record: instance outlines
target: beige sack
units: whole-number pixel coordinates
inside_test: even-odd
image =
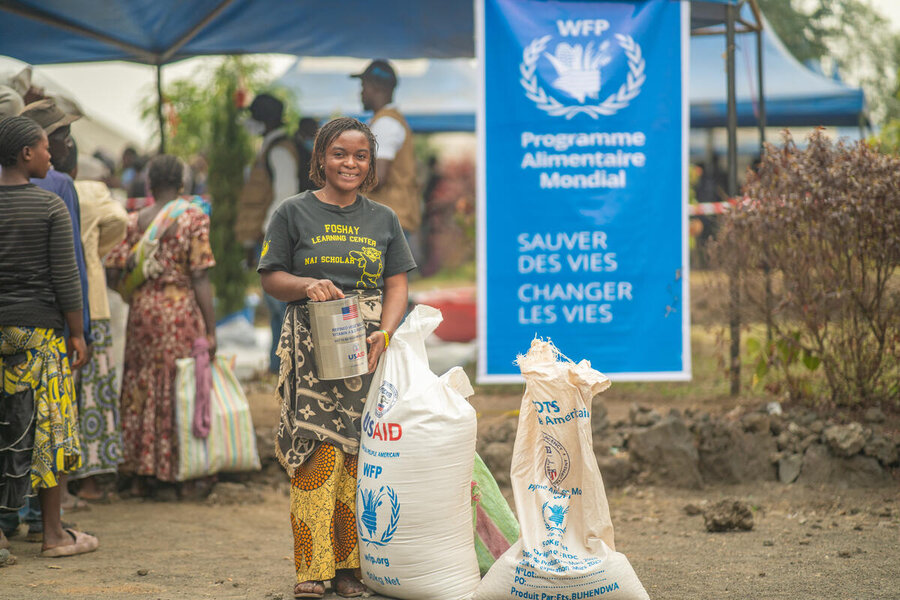
[[[526,390],[522,401],[511,469],[511,480],[521,531],[520,539],[496,561],[476,591],[474,600],[524,599],[531,600],[578,600],[590,598],[609,598],[615,600],[649,599],[626,556],[614,550],[613,529],[601,476],[593,450],[590,414],[592,397],[610,387],[609,379],[584,361],[577,364],[563,359],[552,343],[534,339],[528,354],[517,361],[526,382]]]

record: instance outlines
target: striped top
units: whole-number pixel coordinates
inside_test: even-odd
[[[58,196],[29,183],[15,186],[0,186],[0,325],[53,328],[60,329],[64,326],[63,312],[82,310],[82,291],[74,251],[72,223],[66,206]]]

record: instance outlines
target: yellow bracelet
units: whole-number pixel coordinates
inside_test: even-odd
[[[387,331],[382,329],[383,330],[378,330],[384,335],[385,343],[385,347],[386,349],[389,345],[390,341],[390,337]]]

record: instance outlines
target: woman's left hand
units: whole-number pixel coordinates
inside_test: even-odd
[[[211,361],[215,359],[215,355],[217,350],[217,342],[216,335],[214,332],[207,334],[206,338],[209,345],[209,350],[208,348],[209,356]]]
[[[384,333],[381,331],[376,331],[368,336],[366,339],[368,346],[368,363],[369,373],[373,373],[377,367],[379,358],[386,350]]]

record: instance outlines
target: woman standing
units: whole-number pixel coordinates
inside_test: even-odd
[[[49,141],[41,126],[25,117],[9,117],[0,122],[0,243],[0,398],[0,509],[7,512],[21,509],[25,498],[37,492],[41,505],[43,528],[42,556],[53,557],[68,556],[96,550],[100,542],[93,536],[63,527],[60,520],[61,476],[82,465],[72,368],[82,368],[88,357],[84,334],[81,288],[75,259],[72,226],[66,206],[58,196],[37,187],[28,179],[45,177],[50,167]],[[60,333],[67,324],[70,337],[65,341]]]
[[[83,465],[70,479],[79,481],[78,498],[88,501],[107,499],[108,494],[99,487],[99,475],[115,473],[121,460],[121,436],[118,411],[118,387],[112,350],[111,315],[107,293],[106,274],[103,267],[103,258],[124,239],[129,217],[121,204],[114,200],[108,187],[103,181],[82,177],[83,169],[79,166],[77,147],[74,141],[66,161],[56,169],[72,176],[79,200],[81,221],[81,233],[86,264],[93,350],[89,361],[80,372],[80,380],[77,385],[80,399],[80,427],[83,455]]]
[[[416,267],[395,212],[359,194],[375,184],[375,139],[367,126],[352,118],[337,118],[322,127],[315,139],[309,177],[321,188],[286,199],[275,212],[267,231],[258,269],[265,292],[288,304],[278,349],[281,365],[276,393],[282,408],[275,453],[291,478],[291,519],[297,580],[294,598],[323,598],[326,580],[331,580],[334,591],[343,598],[363,595],[365,588],[354,574],[360,566],[355,514],[356,472],[360,433],[360,418],[376,364],[402,319],[408,302],[407,273]],[[318,380],[306,302],[340,299],[352,291],[360,294],[360,313],[366,324],[369,374],[342,380]]]
[[[138,496],[150,493],[147,484],[175,481],[178,455],[175,416],[175,388],[176,360],[191,356],[195,340],[206,337],[211,357],[215,354],[216,345],[214,312],[208,271],[215,263],[209,241],[209,217],[197,207],[178,197],[182,188],[183,165],[175,156],[161,154],[150,161],[149,182],[155,203],[130,216],[125,240],[106,257],[111,285],[125,290],[130,299],[120,411],[122,425],[124,460],[119,472],[135,476],[131,491]]]

